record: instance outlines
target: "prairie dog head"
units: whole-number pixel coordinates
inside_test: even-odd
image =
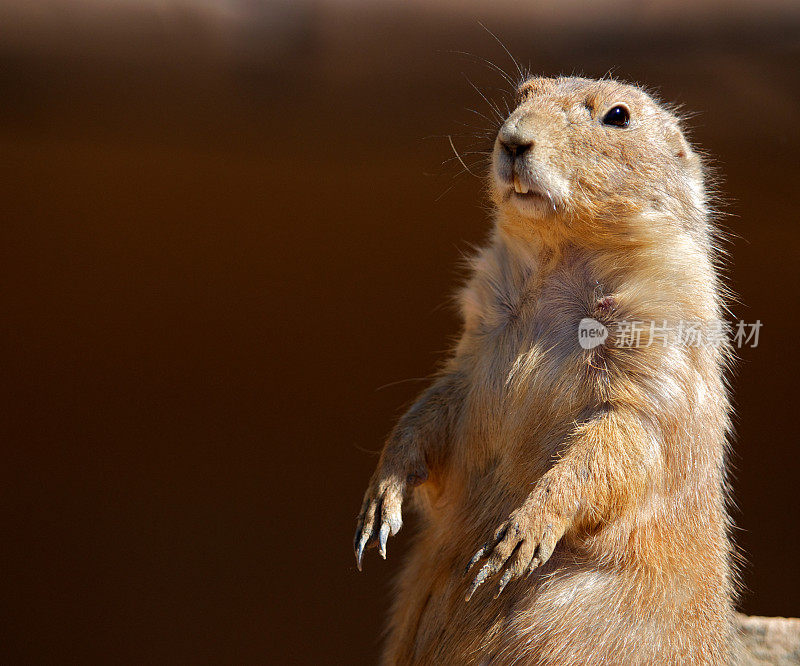
[[[701,218],[705,203],[702,165],[683,135],[677,118],[637,87],[610,80],[595,80],[580,78],[530,78],[518,88],[518,105],[501,126],[494,144],[490,189],[501,223],[518,231],[535,229],[553,232],[585,222],[596,232],[621,230],[618,225],[638,214],[663,213],[680,220]]]

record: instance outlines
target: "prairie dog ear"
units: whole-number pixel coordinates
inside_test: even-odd
[[[699,159],[689,143],[684,136],[679,124],[675,119],[667,125],[667,144],[673,157],[686,166],[692,168],[699,168]]]
[[[702,159],[692,148],[690,144],[684,136],[677,121],[668,123],[666,142],[679,174],[679,178],[683,179],[687,185],[691,204],[700,210],[705,206],[707,198],[705,188]]]
[[[684,159],[690,161],[694,158],[694,154],[687,140],[685,139],[678,123],[674,121],[668,124],[667,129],[667,142],[674,157],[682,160]]]
[[[674,120],[667,125],[667,145],[672,156],[676,161],[678,166],[690,174],[690,176],[701,181],[703,179],[701,158],[694,151],[691,146],[682,133],[679,123]]]

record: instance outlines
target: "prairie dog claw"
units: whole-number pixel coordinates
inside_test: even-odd
[[[402,528],[402,517],[401,508],[406,486],[405,476],[384,479],[376,484],[371,484],[366,494],[358,520],[354,544],[357,567],[361,572],[364,551],[373,546],[377,546],[381,557],[386,560],[386,548],[389,535],[393,536]]]
[[[541,517],[529,518],[524,512],[517,512],[496,530],[492,539],[479,549],[468,563],[465,574],[482,560],[486,560],[467,590],[464,601],[469,601],[477,589],[496,574],[503,571],[494,598],[498,598],[509,582],[530,573],[549,559],[563,533],[563,528],[552,520],[545,520]]]

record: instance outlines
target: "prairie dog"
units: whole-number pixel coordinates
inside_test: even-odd
[[[724,378],[730,352],[725,336],[696,345],[679,334],[686,325],[712,330],[721,319],[724,289],[717,276],[715,243],[701,161],[683,135],[678,119],[638,87],[610,80],[530,78],[518,87],[518,106],[503,123],[494,144],[489,187],[496,214],[490,242],[471,261],[471,274],[459,295],[464,330],[440,372],[390,433],[364,499],[354,540],[359,569],[365,548],[375,544],[385,558],[387,538],[400,530],[402,501],[412,497],[422,516],[421,528],[399,578],[383,659],[385,664],[725,664],[731,653],[734,587],[725,470],[730,408]],[[579,342],[581,321],[601,322],[609,336],[591,349]],[[622,344],[627,322],[642,322],[638,344]]]

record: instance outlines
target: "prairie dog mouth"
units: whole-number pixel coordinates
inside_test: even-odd
[[[513,173],[512,178],[514,192],[518,195],[528,198],[534,198],[538,197],[547,198],[549,197],[547,191],[536,185],[532,186],[527,182],[519,177],[517,173]]]
[[[549,189],[545,189],[537,184],[532,186],[523,180],[522,181],[516,173],[512,174],[513,189],[506,190],[508,199],[519,211],[526,215],[540,216],[557,213],[557,208],[556,203]]]
[[[513,175],[513,181],[514,191],[518,194],[527,194],[530,190],[529,185],[520,179],[518,175],[515,172]]]
[[[543,168],[530,169],[520,164],[498,162],[495,166],[494,182],[503,202],[512,206],[525,216],[534,217],[541,217],[552,214],[557,214],[568,189],[562,179],[556,174],[543,173]]]

